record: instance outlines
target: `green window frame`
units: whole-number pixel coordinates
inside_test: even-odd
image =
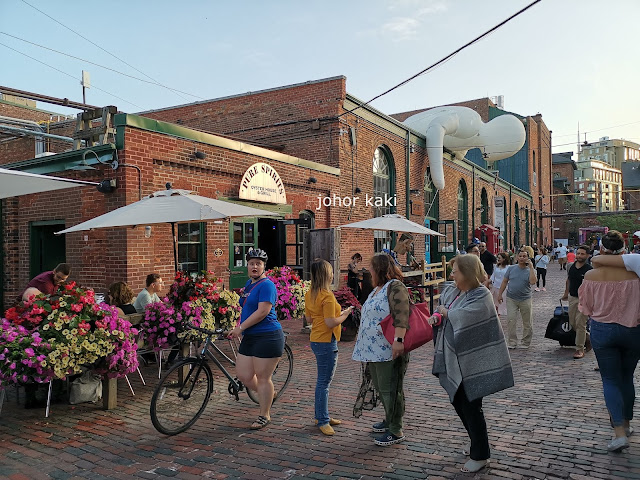
[[[372,168],[373,174],[373,197],[383,197],[386,195],[392,197],[395,195],[395,170],[392,156],[388,148],[384,146],[380,146],[374,151]],[[387,231],[374,230],[374,252],[379,252],[385,248],[390,249],[392,245],[392,237],[391,232]],[[378,217],[386,214],[395,213],[396,210],[395,206],[384,206],[380,207],[374,207],[374,217]]]

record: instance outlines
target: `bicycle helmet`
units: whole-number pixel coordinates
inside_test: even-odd
[[[268,256],[266,252],[261,249],[251,249],[247,252],[246,256],[246,260],[247,262],[252,259],[259,259],[261,260],[266,264],[268,260]]]

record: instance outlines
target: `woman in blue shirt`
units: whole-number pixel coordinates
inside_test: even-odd
[[[284,334],[275,312],[277,293],[276,287],[266,274],[267,253],[260,249],[251,249],[247,254],[249,280],[245,286],[240,302],[242,309],[240,322],[231,333],[233,337],[242,339],[238,351],[236,370],[238,378],[247,388],[258,392],[260,411],[258,418],[251,424],[251,429],[261,429],[270,423],[270,408],[275,396],[272,376],[284,349]]]

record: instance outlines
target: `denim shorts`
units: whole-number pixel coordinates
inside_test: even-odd
[[[283,330],[279,329],[273,331],[254,334],[245,334],[238,349],[238,353],[245,356],[263,358],[276,358],[281,357],[284,351],[284,346],[285,342]]]

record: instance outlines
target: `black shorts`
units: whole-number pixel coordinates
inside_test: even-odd
[[[245,334],[238,349],[238,353],[245,356],[263,358],[276,358],[281,357],[284,351],[284,346],[285,342],[283,330],[279,329],[274,331],[252,334]]]

